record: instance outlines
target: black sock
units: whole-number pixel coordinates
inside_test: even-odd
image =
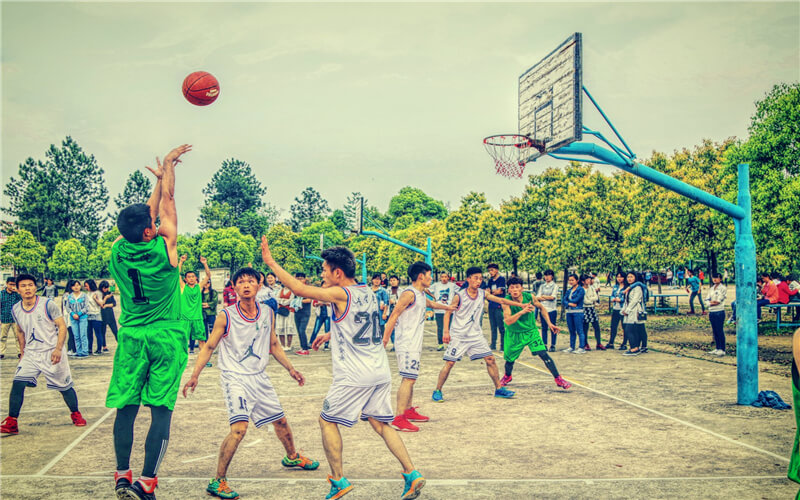
[[[24,391],[27,385],[27,382],[21,381],[13,381],[9,402],[9,417],[18,418],[24,399]]]
[[[539,351],[537,353],[553,376],[556,379],[559,375],[558,371],[554,362],[546,351]]]
[[[160,465],[168,445],[172,411],[163,406],[151,407],[151,425],[145,443],[145,458],[142,476],[147,477],[156,477]]]
[[[71,412],[75,412],[79,411],[78,408],[78,401],[76,393],[73,387],[65,391],[61,391],[61,394],[65,402],[69,408]]]
[[[117,461],[117,470],[123,471],[130,469],[130,458],[134,436],[134,424],[139,409],[139,405],[129,405],[117,410],[113,431],[115,453]]]
[[[514,364],[514,362],[505,361],[505,375],[509,377],[511,376],[513,370]]]

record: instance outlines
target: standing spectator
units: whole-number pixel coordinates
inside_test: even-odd
[[[642,282],[643,278],[638,274],[632,271],[626,274],[626,279],[629,285],[626,291],[625,303],[622,310],[623,322],[630,349],[623,354],[627,356],[635,356],[647,351],[647,335],[645,326],[646,316],[646,310],[645,306],[647,299],[648,291]]]
[[[535,277],[536,278],[532,285],[532,291],[534,296],[537,295],[540,287],[544,282],[542,272],[536,272]]]
[[[599,297],[595,286],[593,277],[590,275],[583,275],[581,279],[585,294],[584,297],[584,311],[583,328],[587,339],[584,348],[587,352],[591,350],[588,340],[589,324],[594,328],[596,340],[596,348],[599,350],[606,350],[605,346],[602,346],[600,329],[598,316],[596,311],[596,307],[599,303]]]
[[[625,296],[625,292],[628,286],[625,274],[619,271],[616,275],[616,282],[611,291],[611,312],[610,341],[605,347],[609,349],[614,349],[614,342],[616,338],[618,329],[623,318],[621,312],[624,304]],[[619,350],[626,350],[627,344],[623,326],[623,339]]]
[[[70,314],[67,307],[68,305],[68,297],[69,293],[68,291],[62,296],[61,305],[61,312],[67,326],[68,338],[67,342],[68,348],[68,356],[72,357],[77,355],[76,345],[75,340],[75,336],[71,327]]]
[[[677,286],[681,287],[684,286],[684,280],[685,272],[684,268],[680,268],[677,272]]]
[[[380,273],[381,282],[381,286],[384,288],[388,288],[389,284],[389,279],[388,281],[386,273]]]
[[[728,284],[729,279],[729,275],[727,269],[723,270],[723,284],[727,286]]]
[[[276,329],[280,342],[283,347],[284,351],[290,350],[293,336],[295,331],[294,316],[295,310],[290,305],[295,296],[289,288],[282,286],[276,297],[278,308],[276,318]],[[268,273],[267,277],[269,280],[270,276]]]
[[[712,274],[712,285],[709,290],[709,294],[708,298],[709,304],[709,319],[711,324],[713,337],[715,344],[715,349],[709,352],[713,355],[720,356],[725,356],[725,345],[724,326],[725,318],[724,303],[726,298],[727,290],[726,286],[722,282],[722,276],[719,272]]]
[[[448,305],[452,303],[454,297],[456,292],[456,288],[455,284],[451,282],[447,272],[440,272],[439,277],[439,282],[432,285],[431,290],[435,301],[439,303]],[[441,309],[435,309],[434,311],[437,328],[437,351],[444,351],[443,336],[443,321],[445,311]]]
[[[500,350],[503,351],[504,345],[505,328],[502,305],[498,303],[490,301],[488,306],[491,334],[491,343],[490,348],[496,351],[498,332],[500,337]],[[505,297],[506,293],[506,281],[504,277],[499,275],[499,266],[491,262],[487,267],[490,276],[487,287],[490,293],[498,297]]]
[[[645,275],[645,285],[649,287],[651,283],[652,274],[650,270],[646,270]]]
[[[88,331],[87,342],[88,340],[88,350],[90,354],[98,355],[102,354],[105,343],[103,336],[104,329],[102,321],[101,310],[103,303],[102,293],[99,291],[95,281],[91,279],[84,281],[84,287],[87,294],[87,309]],[[96,350],[92,352],[93,342],[93,336],[96,340]]]
[[[544,281],[540,286],[536,295],[537,299],[541,302],[545,309],[551,324],[556,324],[557,312],[556,300],[558,291],[558,286],[554,280],[554,272],[550,269],[546,269],[543,275]],[[550,332],[551,340],[549,351],[555,353],[556,347],[557,332],[549,330],[547,323],[544,317],[540,318],[543,343],[547,346],[548,332]]]
[[[16,303],[21,301],[21,297],[16,290],[15,277],[8,277],[6,281],[6,285],[4,289],[0,291],[0,306],[1,310],[0,317],[0,359],[4,359],[7,343],[7,339],[10,331],[17,343],[18,353],[21,353],[18,336],[16,335],[15,322],[12,313],[12,308]],[[18,354],[18,357],[22,357]]]
[[[583,309],[585,292],[581,286],[579,278],[575,273],[568,277],[568,289],[562,300],[566,308],[567,325],[570,333],[570,347],[563,351],[581,354],[586,352],[582,346],[586,345],[586,336],[583,327],[584,313]],[[576,338],[578,342],[577,350],[575,347]]]
[[[381,335],[383,335],[384,326],[388,318],[389,300],[389,295],[385,288],[381,287],[382,279],[380,273],[376,273],[372,276],[371,283],[371,288],[376,297],[380,316],[380,327]]]
[[[217,314],[217,309],[219,301],[219,294],[214,288],[210,279],[202,282],[201,304],[203,319],[207,337],[211,335]]]
[[[114,311],[114,307],[116,306],[116,300],[114,295],[110,290],[110,286],[108,281],[104,280],[98,285],[103,297],[103,305],[101,309],[101,316],[103,324],[103,336],[105,339],[106,332],[106,328],[110,327],[115,338],[117,340],[118,327]],[[104,346],[104,351],[107,352],[108,348]]]
[[[49,278],[45,278],[45,283],[42,287],[37,290],[42,292],[42,296],[46,297],[52,300],[53,299],[58,296],[58,290],[59,286],[54,284],[53,280]]]
[[[701,284],[704,284],[704,273],[702,269],[699,269],[698,276],[699,279]]]
[[[311,304],[312,300],[307,298],[298,297],[300,307],[295,310],[295,325],[298,333],[300,344],[300,349],[294,353],[297,355],[309,355],[309,345],[307,338],[307,327],[310,320],[311,312]],[[305,285],[308,282],[305,273],[299,272],[294,276]]]
[[[399,278],[395,275],[391,275],[388,280],[389,285],[386,289],[389,300],[388,308],[383,312],[386,319],[391,315],[398,300],[400,292],[399,287]],[[395,351],[394,345],[395,335],[392,331],[391,339],[393,347],[389,351]]]
[[[236,303],[237,299],[237,296],[234,288],[232,282],[228,280],[223,290],[223,301],[226,307],[230,306]],[[262,275],[262,281],[263,279],[263,272]]]
[[[312,345],[323,325],[327,334],[330,330],[330,316],[328,312],[328,303],[320,302],[312,299],[312,306],[315,311],[315,322],[309,343]],[[325,343],[324,350],[328,350],[328,343]]]
[[[666,271],[665,275],[666,285],[669,286],[673,286],[673,279],[674,275],[672,269],[668,268]]]
[[[689,302],[690,306],[690,311],[688,315],[695,315],[694,302],[695,297],[699,297],[699,302],[702,310],[702,314],[706,315],[705,307],[702,296],[702,290],[701,281],[698,277],[694,275],[693,271],[687,269],[686,272],[687,279],[686,280],[687,285],[686,288],[686,292],[690,294]]]
[[[81,290],[81,285],[79,281],[75,280],[69,280],[66,288],[72,292],[66,295],[61,299],[67,301],[66,308],[68,312],[75,340],[76,357],[82,358],[89,356],[87,335],[88,321],[88,297]]]

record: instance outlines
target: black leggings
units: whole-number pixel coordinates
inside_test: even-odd
[[[613,345],[616,338],[617,332],[622,320],[622,316],[620,310],[612,310],[609,345]],[[624,339],[623,344],[624,346]]]
[[[151,407],[151,423],[145,442],[145,456],[142,477],[156,477],[161,462],[166,451],[169,439],[172,411],[163,406]],[[133,434],[135,420],[139,410],[139,405],[129,405],[119,409],[118,408],[113,430],[115,451],[118,471],[127,471],[130,467],[130,457],[132,449],[134,433]]]
[[[644,323],[628,323],[623,326],[629,343],[629,347],[631,350],[639,348],[647,348],[647,331]]]
[[[18,418],[24,399],[24,392],[28,382],[20,381],[13,381],[9,401],[9,417]],[[71,412],[78,412],[78,402],[76,393],[73,387],[64,391],[60,391],[64,400]]]
[[[543,350],[533,353],[539,356],[553,376],[556,379],[559,375],[558,371],[554,362],[546,350]],[[514,362],[505,361],[505,376],[511,376],[514,366]]]

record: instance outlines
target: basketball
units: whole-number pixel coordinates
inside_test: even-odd
[[[184,79],[182,88],[183,94],[188,101],[193,104],[199,106],[205,106],[214,102],[219,95],[220,90],[219,83],[215,77],[208,72],[198,71],[190,74]]]

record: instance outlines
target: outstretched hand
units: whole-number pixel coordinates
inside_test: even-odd
[[[199,259],[199,262],[204,265],[207,263],[207,259],[205,257],[201,256]]]
[[[261,241],[262,261],[270,268],[275,262],[270,250],[266,236],[267,235],[262,235]]]
[[[314,351],[318,351],[320,346],[321,346],[325,343],[330,341],[331,334],[330,333],[326,333],[326,334],[316,337],[313,343],[312,344],[312,348]]]
[[[187,391],[189,391],[190,390],[193,394],[198,384],[198,379],[194,377],[193,377],[184,385],[182,393],[185,399],[187,396]]]
[[[174,164],[180,163],[180,156],[187,152],[191,151],[192,145],[184,144],[173,149],[166,155],[164,159],[164,163],[171,162]]]
[[[296,369],[292,369],[289,373],[290,376],[297,381],[299,386],[303,386],[305,382],[305,379],[301,372],[297,371]]]
[[[180,262],[181,264],[185,262],[187,259],[187,254],[185,254],[180,257]]]
[[[159,181],[163,176],[164,172],[162,164],[158,157],[156,157],[156,163],[158,168],[155,170],[149,166],[145,166]]]

